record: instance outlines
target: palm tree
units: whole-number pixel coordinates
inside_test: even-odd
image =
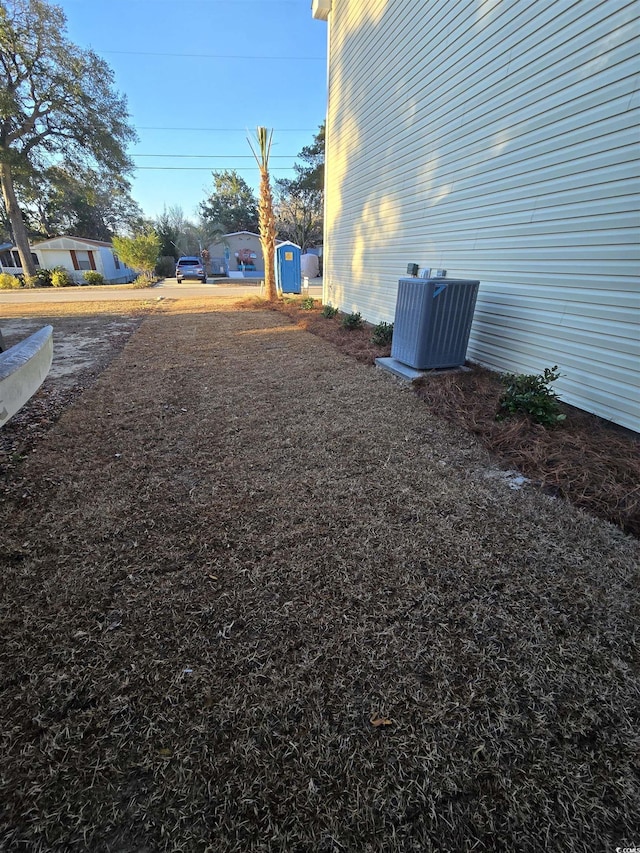
[[[259,225],[260,239],[264,261],[265,285],[266,298],[270,301],[276,301],[277,295],[275,276],[275,255],[276,225],[272,192],[270,184],[269,167],[269,161],[273,132],[264,127],[257,127],[256,134],[257,152],[249,138],[248,141],[260,171],[259,216]]]

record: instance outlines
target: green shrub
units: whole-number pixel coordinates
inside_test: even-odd
[[[105,282],[104,276],[100,273],[94,270],[91,270],[83,272],[83,277],[87,285],[95,286],[96,285],[103,285]]]
[[[54,287],[64,287],[73,286],[74,282],[69,272],[64,267],[56,267],[51,270],[51,282]]]
[[[386,346],[392,343],[393,329],[393,323],[387,323],[383,321],[378,324],[374,327],[371,340],[375,344],[379,346]]]
[[[517,374],[506,374],[500,379],[505,386],[505,391],[500,400],[500,410],[496,416],[498,420],[519,413],[527,414],[536,422],[546,426],[556,426],[566,419],[566,415],[561,413],[557,396],[549,387],[550,383],[555,381],[559,378],[558,365],[550,369],[546,367],[543,374],[535,375]]]
[[[345,315],[342,320],[342,326],[349,330],[354,330],[359,329],[363,327],[363,321],[360,312],[355,312]]]
[[[4,290],[15,289],[19,289],[22,285],[20,279],[8,273],[0,273],[0,289]]]
[[[137,277],[131,284],[130,286],[135,289],[139,289],[148,288],[154,285],[159,279],[155,276],[150,276],[143,274]]]
[[[338,309],[328,304],[323,306],[321,313],[323,317],[328,318],[332,318],[338,313]]]
[[[312,297],[307,297],[302,300],[300,307],[304,310],[314,310],[316,300]]]
[[[174,256],[161,256],[158,260],[155,267],[155,273],[160,277],[166,278],[175,276],[175,268],[176,266]]]
[[[51,271],[48,269],[38,268],[33,276],[25,276],[25,287],[31,288],[48,287],[52,287]]]

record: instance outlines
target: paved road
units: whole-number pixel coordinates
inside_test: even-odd
[[[133,301],[160,296],[189,299],[210,296],[214,299],[219,297],[257,295],[261,291],[258,283],[252,283],[230,285],[228,279],[209,280],[207,284],[192,282],[178,282],[174,278],[163,281],[149,289],[135,289],[124,286],[110,286],[66,288],[48,288],[12,290],[0,290],[0,304],[10,304],[50,302],[54,303],[84,301],[112,301],[126,300]],[[317,279],[309,288],[309,295],[319,299],[322,298],[322,279]]]

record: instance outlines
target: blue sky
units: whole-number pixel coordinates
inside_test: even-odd
[[[259,175],[246,138],[261,124],[274,130],[271,166],[272,177],[292,177],[292,166],[300,150],[311,142],[326,113],[326,23],[312,19],[310,0],[55,0],[67,15],[67,37],[78,45],[90,47],[114,70],[116,88],[127,97],[132,126],[136,128],[140,141],[128,149],[138,167],[134,174],[132,194],[147,216],[156,217],[167,206],[179,205],[188,217],[196,219],[198,203],[204,199],[212,187],[211,170],[235,169],[256,189]]]

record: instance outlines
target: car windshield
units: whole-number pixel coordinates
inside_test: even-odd
[[[181,266],[189,266],[187,265],[195,266],[200,264],[200,261],[196,259],[180,259],[178,263]]]

